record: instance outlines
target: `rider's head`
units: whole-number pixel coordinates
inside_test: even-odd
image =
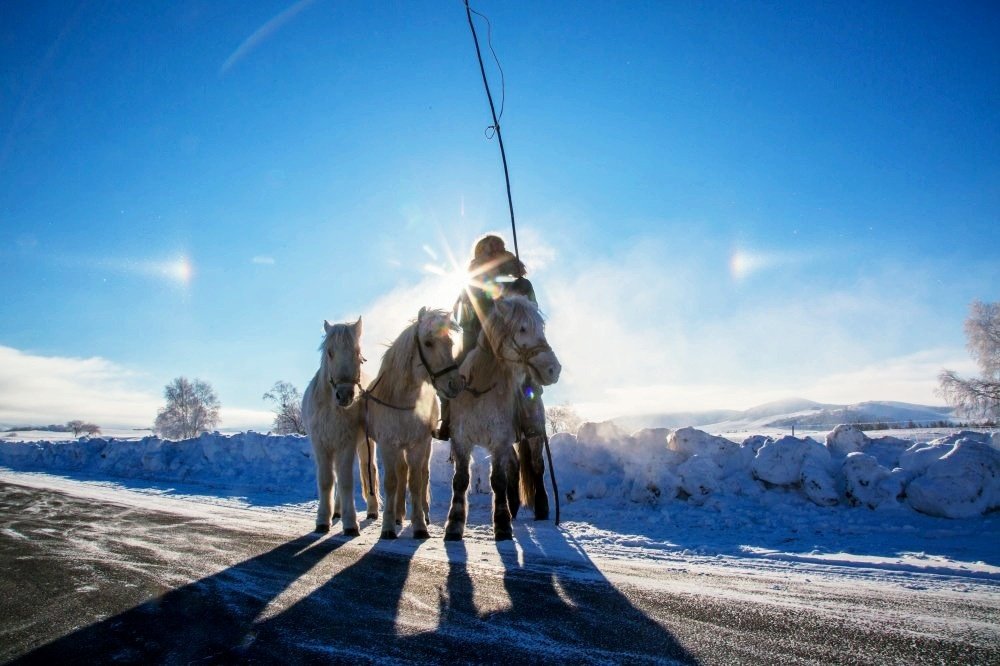
[[[514,255],[506,249],[503,239],[497,235],[489,234],[479,239],[474,245],[472,258],[469,265],[469,272],[475,275],[483,277],[494,277],[500,275],[509,275],[515,277],[523,277],[526,273],[526,268]]]

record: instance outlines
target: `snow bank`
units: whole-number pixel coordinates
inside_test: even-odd
[[[0,444],[0,465],[26,470],[71,471],[88,475],[190,483],[261,490],[285,490],[296,487],[312,487],[316,481],[311,447],[308,438],[296,435],[278,436],[248,432],[232,435],[205,433],[196,438],[178,441],[163,440],[152,436],[137,440],[93,438],[64,442],[29,442]]]
[[[641,431],[628,436],[611,424],[583,424],[577,435],[557,434],[551,442],[560,484],[566,501],[605,499],[658,505],[676,499],[698,504],[740,498],[757,498],[768,504],[795,494],[817,505],[877,508],[909,507],[930,515],[957,518],[981,515],[1000,506],[1000,449],[996,445],[996,435],[964,432],[923,444],[892,437],[870,438],[854,426],[839,426],[827,435],[825,444],[809,438],[752,436],[739,443],[691,428],[669,431]]]
[[[662,506],[678,501],[725,510],[737,502],[757,502],[769,507],[798,499],[821,506],[866,507],[870,509],[912,509],[934,516],[957,518],[977,516],[1000,507],[1000,451],[996,435],[962,432],[922,444],[890,437],[872,439],[853,426],[840,426],[828,434],[824,444],[810,438],[753,436],[739,443],[691,428],[677,430],[649,429],[627,434],[612,424],[586,423],[574,434],[557,434],[550,441],[563,503],[599,501],[604,508],[626,509],[633,505]],[[265,435],[251,432],[233,435],[211,434],[176,442],[150,437],[138,440],[92,438],[66,442],[0,443],[0,465],[23,470],[65,471],[94,476],[191,483],[238,489],[313,493],[315,474],[311,447],[306,437]],[[435,442],[431,471],[433,487],[450,489],[452,474],[448,443]],[[478,448],[473,455],[470,493],[490,494],[488,453]]]

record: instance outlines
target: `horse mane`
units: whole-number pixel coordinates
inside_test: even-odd
[[[393,396],[403,394],[414,389],[419,382],[414,381],[414,368],[418,362],[413,340],[418,324],[421,328],[420,333],[434,332],[448,325],[446,321],[449,315],[446,311],[438,309],[425,309],[422,318],[412,320],[389,346],[383,356],[378,376],[389,375],[387,379],[380,382],[379,391],[389,399]]]
[[[511,338],[523,325],[531,333],[536,335],[544,332],[544,320],[541,313],[536,304],[526,297],[521,295],[505,296],[498,300],[494,306],[487,320],[485,329],[489,331],[487,339],[493,352],[497,352],[499,341]]]

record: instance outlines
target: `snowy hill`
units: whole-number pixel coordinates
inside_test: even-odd
[[[712,432],[738,432],[769,428],[827,430],[843,423],[905,425],[928,426],[951,420],[954,411],[948,407],[930,406],[888,401],[873,401],[847,405],[825,404],[801,398],[791,398],[758,405],[746,410],[714,410],[695,412],[672,412],[615,418],[614,422],[627,430],[662,427],[673,428],[692,426]]]

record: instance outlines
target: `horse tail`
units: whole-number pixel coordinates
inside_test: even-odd
[[[358,447],[360,474],[363,493],[370,513],[379,509],[379,479],[377,466],[375,462],[374,448],[375,444],[373,439],[366,436],[360,443]]]
[[[517,443],[516,449],[519,462],[519,486],[521,505],[527,507],[534,507],[536,489],[535,482],[535,475],[531,447],[528,438],[522,437]]]

